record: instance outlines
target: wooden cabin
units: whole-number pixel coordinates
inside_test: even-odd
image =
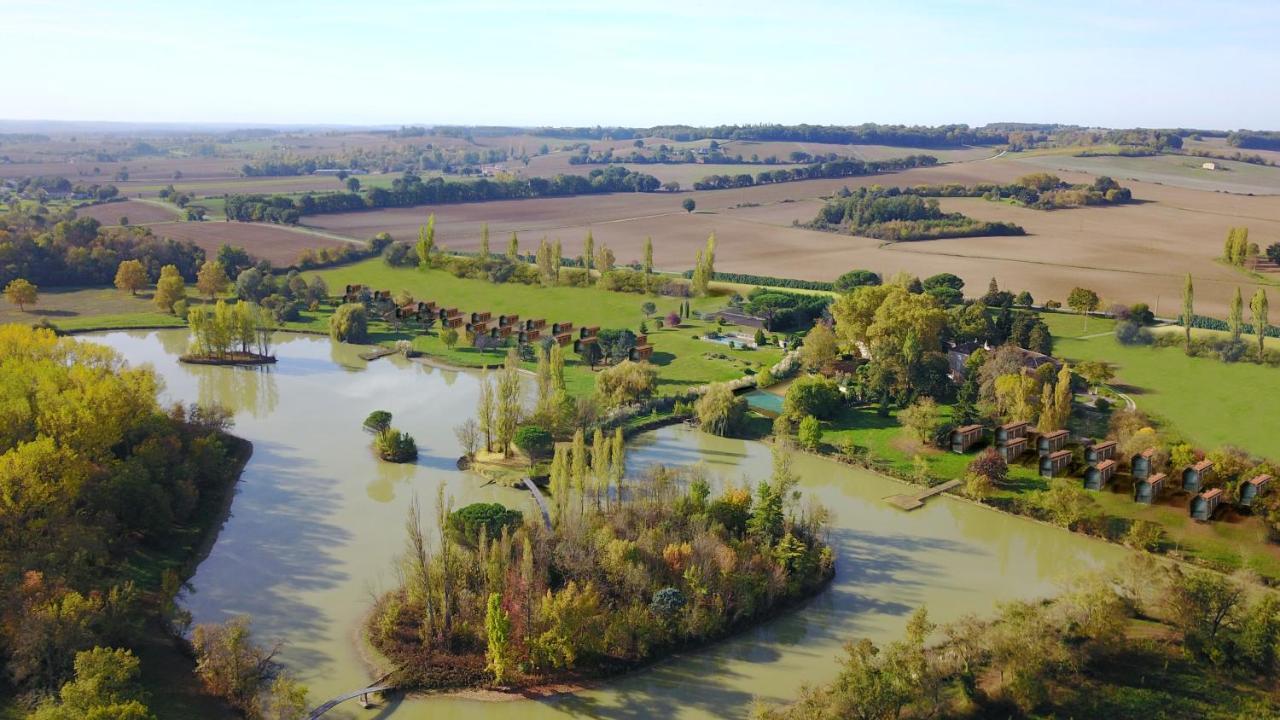
[[[1029,425],[1028,421],[1017,421],[1004,424],[996,428],[995,433],[995,438],[997,445],[1002,445],[1016,439],[1026,438]]]
[[[464,324],[466,332],[476,335],[485,334],[489,332],[489,323],[485,322],[472,322]]]
[[[347,303],[356,303],[361,301],[361,296],[365,290],[364,286],[360,284],[347,284],[344,289],[343,301]]]
[[[1088,445],[1085,449],[1085,459],[1088,464],[1095,465],[1103,461],[1111,460],[1114,458],[1118,445],[1117,441],[1112,440],[1102,442]]]
[[[1097,464],[1086,469],[1084,479],[1084,488],[1091,490],[1101,490],[1111,481],[1117,468],[1117,463],[1113,460],[1107,459],[1099,462]]]
[[[1039,469],[1041,477],[1050,478],[1054,477],[1063,472],[1070,466],[1072,459],[1072,453],[1067,450],[1059,450],[1046,455],[1041,456]]]
[[[573,350],[576,352],[581,352],[584,347],[591,345],[598,344],[599,338],[592,336],[587,337],[583,337],[573,340]]]
[[[649,345],[647,335],[643,334],[637,334],[635,337],[635,346]]]
[[[1211,520],[1214,513],[1221,501],[1223,496],[1222,488],[1213,488],[1199,493],[1191,499],[1189,511],[1191,517],[1196,520],[1205,521]]]
[[[1251,506],[1254,500],[1262,494],[1273,477],[1268,474],[1261,474],[1247,480],[1241,484],[1239,494],[1239,505],[1246,507]]]
[[[454,316],[458,316],[461,317],[461,311],[457,308],[442,308],[437,309],[438,318],[442,321]]]
[[[1182,473],[1182,490],[1194,493],[1199,492],[1206,482],[1212,470],[1213,466],[1212,462],[1208,460],[1203,460],[1193,465],[1185,468]]]
[[[449,328],[456,329],[464,325],[465,318],[459,313],[441,317],[441,323],[444,327]]]
[[[541,331],[538,329],[528,329],[520,332],[518,336],[518,340],[523,343],[530,343],[539,340],[541,336]]]
[[[1152,464],[1155,453],[1155,448],[1149,448],[1133,456],[1130,461],[1131,473],[1135,480],[1145,479],[1152,475]]]
[[[598,326],[591,326],[589,327],[583,327],[579,329],[579,338],[594,338],[598,334],[599,328]]]
[[[1069,431],[1065,429],[1060,429],[1046,433],[1041,434],[1037,440],[1037,451],[1042,456],[1046,456],[1062,450],[1066,445],[1070,436]]]
[[[526,330],[541,330],[546,327],[546,319],[527,319],[524,324]]]
[[[1167,476],[1163,473],[1157,473],[1141,479],[1135,479],[1133,489],[1133,498],[1135,502],[1147,504],[1153,503],[1159,496],[1163,488]]]
[[[950,446],[952,451],[958,453],[962,453],[966,452],[975,444],[981,440],[983,431],[982,425],[972,424],[953,429],[950,435]]]
[[[572,331],[574,327],[573,322],[560,322],[551,324],[551,331],[553,335],[557,335],[568,333]]]
[[[489,334],[491,338],[500,339],[505,339],[511,335],[512,331],[512,326],[499,326],[497,327],[493,327],[489,329]]]
[[[485,311],[487,312],[472,312],[470,315],[470,322],[473,324],[479,324],[481,323],[488,324],[492,317],[492,313]]]
[[[569,333],[561,333],[554,336],[555,342],[562,347],[568,345],[572,342],[572,335]]]
[[[1006,463],[1010,463],[1017,459],[1029,449],[1028,439],[1024,436],[1011,439],[1001,444],[997,445],[997,450]]]
[[[519,321],[519,315],[498,315],[498,323],[499,327],[504,327],[514,325]]]
[[[629,359],[635,362],[647,361],[651,358],[653,351],[653,345],[643,344],[645,345],[638,345],[632,348],[629,354]]]

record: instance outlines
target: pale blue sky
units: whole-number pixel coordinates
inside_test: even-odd
[[[1015,1],[825,2],[809,0],[525,2],[514,0],[423,2],[222,0],[211,2],[66,0],[59,2],[0,1],[0,44],[6,68],[0,118],[135,121],[207,121],[245,123],[452,123],[530,125],[628,125],[781,122],[835,123],[1058,122],[1120,127],[1280,128],[1280,2]]]

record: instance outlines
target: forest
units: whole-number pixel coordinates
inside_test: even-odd
[[[121,261],[139,260],[150,278],[157,278],[162,267],[173,264],[186,279],[194,279],[197,271],[205,259],[205,251],[189,241],[179,241],[155,236],[148,228],[128,226],[104,228],[93,218],[75,218],[73,213],[46,215],[16,211],[0,216],[0,286],[18,278],[24,278],[40,286],[110,285]]]
[[[1011,223],[979,221],[959,213],[943,213],[936,199],[919,197],[908,189],[872,187],[862,187],[829,201],[808,226],[815,229],[842,231],[892,242],[961,237],[1026,234],[1022,227]]]
[[[982,128],[971,128],[967,125],[919,126],[885,125],[867,123],[855,126],[815,125],[781,125],[777,124],[702,126],[674,125],[645,128],[607,127],[541,127],[532,132],[537,135],[569,139],[623,139],[658,137],[683,142],[707,139],[730,140],[817,142],[839,144],[869,144],[910,147],[939,148],[966,145],[998,145],[1008,142],[1007,132]]]
[[[895,172],[917,167],[928,167],[938,164],[936,157],[925,155],[912,155],[907,157],[876,161],[865,161],[854,159],[845,159],[818,163],[797,168],[784,168],[762,171],[753,178],[750,174],[726,175],[712,175],[695,182],[693,186],[695,190],[705,190],[744,187],[755,185],[811,179],[861,176]]]
[[[97,647],[131,648],[147,624],[171,612],[194,546],[217,518],[220,506],[247,455],[247,446],[226,434],[229,424],[224,410],[177,406],[162,409],[156,400],[160,384],[150,367],[130,368],[110,349],[17,325],[0,325],[0,526],[0,694],[37,699],[71,679],[77,654]]]
[[[1247,149],[1280,150],[1280,132],[1272,131],[1261,131],[1239,130],[1228,134],[1226,142],[1232,146]]]
[[[408,544],[401,571],[403,585],[380,599],[366,628],[373,644],[398,665],[401,683],[413,688],[450,688],[474,686],[523,687],[622,672],[692,644],[717,638],[819,591],[834,574],[834,553],[825,540],[826,509],[811,502],[802,503],[787,448],[776,452],[772,477],[754,487],[731,487],[714,496],[700,466],[651,469],[649,476],[630,484],[623,476],[620,458],[600,436],[588,447],[580,430],[571,447],[560,446],[552,463],[552,525],[497,506],[468,507],[454,512],[441,489],[436,509],[439,538],[426,538],[416,505],[408,521]]]

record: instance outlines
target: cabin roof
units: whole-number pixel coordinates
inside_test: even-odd
[[[1061,459],[1065,457],[1068,458],[1072,455],[1071,451],[1067,450],[1060,450],[1054,452],[1047,456],[1051,461],[1055,461]]]
[[[1006,446],[1011,446],[1023,444],[1027,444],[1027,439],[1024,435],[1023,437],[1019,437],[1010,439],[1006,441]]]
[[[1214,464],[1208,460],[1203,460],[1191,466],[1192,470],[1199,472],[1203,472],[1212,468]]]
[[[965,434],[976,431],[982,431],[982,426],[978,424],[971,424],[956,428],[955,431],[960,433]]]
[[[1147,448],[1136,455],[1135,457],[1140,457],[1148,459],[1152,458],[1155,454],[1155,448]]]
[[[1101,471],[1113,468],[1116,464],[1115,461],[1109,459],[1099,462],[1095,468]]]
[[[1209,500],[1220,496],[1223,492],[1221,488],[1214,488],[1200,493],[1200,497],[1206,500]]]
[[[1149,484],[1154,484],[1158,482],[1163,482],[1167,477],[1165,473],[1157,473],[1150,476],[1144,481],[1138,481],[1141,482],[1145,482]]]
[[[1070,432],[1066,429],[1059,429],[1046,433],[1042,434],[1042,437],[1050,439],[1055,439],[1059,437],[1067,435]]]
[[[1261,474],[1247,480],[1247,483],[1257,486],[1263,485],[1271,480],[1272,476],[1268,474]]]
[[[1006,423],[1000,426],[1001,429],[1008,430],[1018,429],[1019,428],[1028,426],[1030,424],[1026,421],[1016,421],[1012,422]]]
[[[1097,450],[1116,446],[1118,443],[1114,440],[1106,440],[1108,441],[1099,442],[1092,445],[1092,449]]]

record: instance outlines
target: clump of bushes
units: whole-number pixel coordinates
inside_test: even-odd
[[[386,461],[396,463],[407,463],[417,460],[418,452],[414,439],[407,433],[399,431],[390,426],[376,434],[375,447],[380,458]]]
[[[367,343],[368,335],[368,314],[363,305],[355,303],[346,303],[339,306],[329,320],[330,337],[338,342],[359,343]]]
[[[456,542],[469,546],[478,546],[481,532],[489,539],[497,539],[501,537],[504,529],[511,534],[523,524],[523,515],[520,511],[508,508],[499,503],[474,503],[448,514],[448,528]]]

